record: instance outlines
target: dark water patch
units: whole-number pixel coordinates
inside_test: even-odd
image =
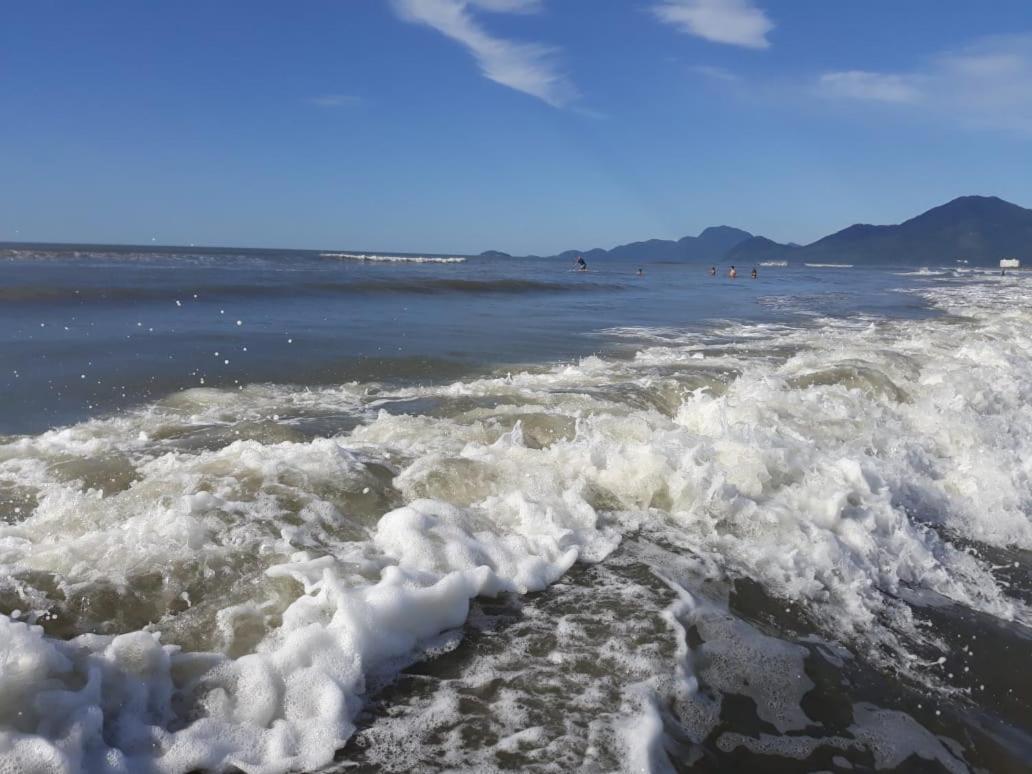
[[[582,282],[570,283],[510,278],[484,279],[451,278],[363,279],[349,282],[331,281],[292,282],[287,278],[280,277],[277,282],[260,283],[149,287],[141,286],[72,287],[29,285],[0,287],[0,302],[11,304],[24,303],[67,303],[164,301],[185,304],[197,301],[260,298],[281,298],[295,296],[335,296],[481,294],[569,293],[591,291],[618,291],[625,287],[619,284],[598,282]]]
[[[625,684],[648,677],[647,664],[657,664],[672,654],[666,625],[654,612],[652,595],[669,596],[669,589],[651,574],[634,565],[607,568],[577,565],[551,590],[525,596],[475,600],[460,639],[454,637],[452,647],[404,670],[397,680],[374,691],[370,701],[357,720],[358,730],[338,756],[342,772],[381,772],[467,770],[562,771],[612,771],[620,769],[623,742],[613,734],[597,735],[593,728],[622,716]],[[625,643],[613,634],[617,628],[630,634]],[[531,738],[519,739],[519,732],[535,728]]]
[[[925,665],[926,683],[916,683],[874,664],[865,650],[856,650],[843,643],[826,641],[816,623],[793,601],[770,596],[760,584],[748,579],[737,579],[729,598],[729,610],[769,635],[801,645],[807,649],[806,673],[815,686],[804,696],[800,707],[821,727],[804,732],[814,738],[831,737],[836,754],[860,769],[874,770],[873,760],[842,744],[841,740],[853,738],[856,707],[865,703],[904,712],[941,739],[953,740],[963,748],[963,757],[956,760],[961,770],[1020,772],[1032,755],[1032,733],[1029,676],[1012,668],[1019,655],[1027,651],[1032,633],[1019,625],[973,611],[941,598],[911,607],[922,628],[931,632],[948,647],[943,661],[938,663],[939,651],[914,645]],[[912,756],[895,771],[949,771],[941,763]],[[811,771],[821,767],[818,758],[806,757],[814,769],[786,763],[785,771]],[[750,764],[749,770],[773,770],[761,761],[759,769]],[[727,730],[742,731],[736,723]]]
[[[655,708],[663,727],[657,754],[677,772],[757,771],[761,772],[866,771],[924,772],[1021,771],[1027,756],[1020,728],[1005,741],[997,737],[1006,726],[980,715],[960,700],[921,693],[880,672],[838,644],[824,643],[798,610],[782,621],[783,601],[767,596],[757,584],[735,582],[728,612],[714,611],[700,628],[686,621],[691,666],[700,683],[694,693],[680,694],[670,682],[676,659],[673,634],[662,613],[675,598],[652,564],[638,560],[656,552],[628,541],[602,565],[574,567],[558,584],[536,595],[475,600],[467,623],[444,647],[403,671],[396,681],[373,687],[370,700],[357,719],[358,730],[338,756],[339,771],[378,772],[469,770],[616,770],[624,764],[625,744],[639,732],[621,738],[606,724],[618,717],[631,724],[627,702],[639,680],[653,679]],[[692,593],[703,599],[707,593],[695,580]],[[781,682],[800,684],[784,693]],[[592,732],[597,726],[609,729],[601,737]]]

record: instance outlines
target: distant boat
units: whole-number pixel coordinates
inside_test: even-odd
[[[999,265],[1001,269],[1011,268],[1014,269],[1020,268],[1021,264],[1019,259],[1015,258],[1005,258],[1000,260]]]

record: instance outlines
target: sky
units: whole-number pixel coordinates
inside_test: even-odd
[[[731,225],[781,241],[808,242],[856,222],[895,223],[963,194],[995,195],[1032,208],[1032,1],[868,0],[858,3],[794,0],[110,0],[35,0],[5,3],[0,31],[0,240],[316,248],[471,254],[489,249],[540,254],[695,234],[710,225]]]

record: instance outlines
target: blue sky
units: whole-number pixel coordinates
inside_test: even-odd
[[[488,249],[545,253],[696,233],[708,225],[730,224],[783,241],[807,242],[855,222],[897,222],[960,194],[993,194],[1032,207],[1032,2],[928,0],[841,2],[770,0],[179,0],[35,1],[5,4],[0,49],[0,240],[235,245],[470,253]]]

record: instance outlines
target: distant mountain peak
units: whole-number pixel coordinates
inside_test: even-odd
[[[975,216],[1014,215],[1030,211],[996,196],[969,195],[956,198],[946,203],[933,208],[907,221],[903,224],[924,219]]]
[[[965,195],[954,198],[940,207],[947,207],[961,203],[989,203],[1002,204],[1011,207],[1019,207],[997,196],[991,195]]]
[[[1032,258],[1032,211],[997,197],[972,195],[959,197],[896,225],[855,224],[802,247],[793,248],[753,238],[731,249],[729,259],[747,260],[784,259],[789,254],[800,260],[875,264],[922,264],[951,261],[958,256],[977,263],[994,264],[1001,258],[1012,256]]]
[[[740,236],[743,240],[753,236],[748,232],[737,228],[724,225],[717,226],[709,226],[699,233],[697,239],[728,236]]]

